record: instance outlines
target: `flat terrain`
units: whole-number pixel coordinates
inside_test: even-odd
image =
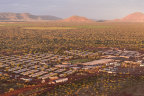
[[[11,23],[3,23],[1,24],[0,33],[0,53],[3,54],[15,54],[26,53],[43,52],[52,51],[56,53],[61,53],[63,50],[72,48],[75,49],[82,49],[90,50],[88,49],[95,51],[97,47],[98,48],[104,48],[111,47],[124,48],[132,50],[144,50],[144,32],[143,34],[144,27],[144,23],[92,23],[82,23],[52,22],[19,22]]]
[[[0,83],[2,88],[0,88],[2,91],[1,92],[16,92],[18,88],[21,88],[18,93],[22,91],[23,92],[23,87],[24,89],[27,90],[26,93],[25,92],[23,94],[27,94],[28,90],[26,86],[30,85],[31,87],[34,88],[33,91],[41,91],[41,90],[46,90],[42,94],[50,96],[57,96],[58,93],[62,93],[61,96],[73,96],[73,95],[84,96],[85,93],[87,96],[95,96],[95,95],[105,96],[106,95],[110,96],[113,92],[114,96],[118,93],[120,96],[138,96],[136,93],[140,95],[143,93],[141,89],[138,89],[140,87],[143,88],[142,82],[143,79],[140,79],[140,81],[136,78],[127,77],[127,78],[122,78],[122,77],[117,78],[117,77],[113,76],[112,77],[107,74],[99,78],[95,77],[57,86],[54,91],[49,91],[47,92],[47,86],[42,86],[42,88],[39,89],[35,89],[32,84],[21,83],[21,80],[18,79],[20,82],[15,82],[15,79],[17,77],[13,78],[13,81],[11,81],[11,78],[8,79],[4,77],[9,77],[7,76],[9,73],[10,75],[16,75],[14,73],[11,74],[11,72],[7,72],[7,71],[11,70],[13,73],[16,67],[16,71],[15,72],[19,72],[22,71],[21,68],[26,70],[28,69],[30,70],[39,68],[39,71],[42,76],[41,71],[47,71],[47,74],[49,74],[49,69],[52,74],[53,72],[57,72],[62,70],[55,71],[55,66],[67,66],[62,64],[61,60],[68,61],[73,64],[78,64],[74,68],[80,67],[78,63],[90,62],[89,61],[92,61],[96,59],[99,59],[100,57],[106,51],[106,49],[117,48],[122,50],[125,49],[130,51],[125,51],[124,52],[119,50],[119,51],[114,51],[114,50],[110,51],[110,54],[109,54],[109,50],[107,55],[114,55],[114,56],[125,56],[125,57],[133,56],[136,57],[136,56],[144,57],[144,55],[138,53],[140,51],[142,53],[144,52],[144,23],[118,23],[101,22],[101,23],[93,22],[92,23],[68,23],[68,22],[11,22],[11,23],[2,23],[0,24],[0,57],[1,57],[1,61],[6,64],[4,66],[1,64],[1,66],[3,66],[1,69],[2,72],[3,72],[2,68],[4,67],[6,71],[6,74],[1,76],[1,81]],[[125,69],[123,64],[127,63],[120,59],[122,62],[120,66],[126,70],[120,71],[122,74],[130,73],[135,74],[133,72],[140,72],[140,70],[133,71],[140,67],[140,65],[143,66],[142,64],[138,64],[137,58],[133,59],[133,63],[136,63],[137,65],[132,67],[129,63],[127,65]],[[64,76],[67,72],[74,72],[69,70],[74,70],[70,66],[69,68],[64,68]],[[116,70],[114,66],[109,66],[105,70],[109,69],[114,71]],[[49,56],[50,54],[53,54],[52,58],[49,60],[50,62],[47,62],[49,57],[45,58],[45,56]],[[72,51],[73,54],[71,59],[71,55],[69,53],[70,50]],[[43,63],[46,62],[48,66],[44,66]],[[39,62],[38,64],[33,63],[37,60]],[[75,74],[76,77],[80,77],[79,74]],[[68,52],[68,54],[64,54],[65,51]],[[91,70],[97,73],[97,70]],[[79,73],[82,72],[81,70],[78,70]],[[122,55],[119,54],[119,51],[121,52]],[[31,76],[36,76],[37,74],[35,74]],[[63,68],[57,68],[57,69],[63,69]],[[139,60],[144,60],[141,58]],[[28,61],[29,63],[23,61]],[[19,61],[21,65],[19,66]],[[34,65],[39,65],[39,66],[34,66]],[[85,75],[85,73],[80,74]],[[68,77],[71,78],[71,75]],[[35,55],[35,54],[39,54],[39,55]],[[121,69],[121,68],[117,68],[117,69]],[[87,73],[89,75],[89,71]],[[22,57],[26,56],[25,58]],[[10,69],[14,68],[13,70]],[[142,71],[141,74],[144,72]],[[34,80],[37,78],[35,77]],[[5,91],[2,90],[3,88]],[[12,65],[9,67],[9,65]],[[30,90],[30,93],[32,90]],[[89,55],[87,55],[89,53]],[[69,58],[67,58],[69,56]],[[41,69],[43,67],[43,69]]]
[[[120,94],[117,96],[143,96],[144,92],[143,87],[144,89],[144,84],[143,80],[138,80],[134,82],[129,83],[131,82],[128,83],[130,84],[125,85],[125,88],[124,85],[122,90],[119,91],[121,92],[117,92]]]
[[[27,27],[23,29],[36,30],[63,30],[70,29],[74,29],[76,28],[68,27]]]

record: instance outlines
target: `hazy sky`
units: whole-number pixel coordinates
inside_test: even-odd
[[[144,12],[144,0],[0,0],[0,12],[25,12],[34,14],[39,15],[52,15],[57,16],[62,18],[66,18],[70,16],[75,15],[84,16],[91,19],[111,19],[120,18],[125,16],[131,13],[136,12]]]

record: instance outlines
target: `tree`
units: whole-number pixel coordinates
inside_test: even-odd
[[[10,88],[9,91],[9,92],[14,91],[14,88]]]

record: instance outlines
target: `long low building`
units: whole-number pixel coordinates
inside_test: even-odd
[[[35,73],[30,75],[30,77],[36,77],[44,74],[48,72],[42,71],[39,72]]]
[[[30,70],[28,71],[20,73],[23,75],[28,75],[39,71],[37,70]]]
[[[113,59],[102,59],[98,60],[95,60],[90,62],[82,63],[84,65],[89,66],[93,66],[99,64],[104,64],[109,63],[113,61]]]
[[[46,79],[50,77],[55,76],[58,74],[56,73],[51,73],[43,75],[37,78],[41,79]]]
[[[62,78],[55,80],[55,83],[60,83],[68,81],[68,78]]]

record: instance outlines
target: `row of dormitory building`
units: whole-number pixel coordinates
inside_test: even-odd
[[[10,68],[4,71],[6,72],[14,74],[16,74],[18,78],[19,76],[22,77],[23,75],[23,78],[26,77],[28,78],[25,80],[31,80],[32,78],[37,79],[56,79],[65,77],[72,74],[78,70],[74,70],[69,68],[68,69],[64,68],[50,67],[52,68],[46,68],[43,70],[39,70],[40,66],[36,68],[33,66],[32,66],[28,68],[24,68],[18,67],[17,66],[13,68]]]
[[[73,50],[68,50],[70,51],[65,51],[63,52],[67,55],[68,55],[72,56],[70,55],[74,56],[83,57],[83,58],[90,57],[94,57],[98,56],[98,52],[95,53],[87,51]]]
[[[52,77],[48,77],[54,81],[49,82],[49,84],[62,83],[68,81],[68,78],[65,77],[65,78]],[[16,80],[18,77],[19,79],[26,82],[30,82],[34,80],[32,78],[22,77],[18,76],[20,75],[16,75],[14,76]],[[13,78],[13,76],[6,73],[0,72],[0,77],[5,76],[5,77],[9,77]],[[45,83],[45,79],[44,78],[41,82],[41,83]],[[19,78],[19,77],[20,77],[21,78]]]
[[[143,60],[133,61],[129,61],[129,59],[122,59],[120,58],[125,58],[134,57],[138,58],[144,55],[136,51],[116,50],[112,50],[102,51],[103,56],[105,56],[105,57],[98,60],[95,60],[88,62],[77,64],[72,64],[68,62],[59,63],[49,63],[49,61],[58,60],[64,60],[64,61],[68,59],[70,60],[76,56],[83,56],[85,57],[90,55],[91,56],[95,56],[98,54],[92,52],[75,50],[71,50],[69,51],[65,51],[64,53],[68,55],[66,56],[63,55],[63,56],[45,53],[46,54],[30,54],[22,56],[8,56],[0,57],[0,67],[4,69],[4,71],[10,73],[15,74],[15,78],[21,77],[21,80],[25,80],[40,79],[44,80],[48,79],[57,80],[61,78],[68,78],[66,77],[80,70],[88,70],[97,68],[98,70],[102,72],[113,73],[120,73],[124,74],[128,73],[141,72],[135,69],[136,68],[141,70],[143,69],[139,68],[144,66],[144,64]]]
[[[30,63],[33,64],[41,63],[42,64],[56,62],[58,62],[72,59],[74,57],[72,56],[64,56],[63,54],[63,56],[51,54],[38,54],[40,55],[36,54],[38,55],[32,54],[27,54],[29,55],[19,56],[8,56],[0,57],[0,67],[3,66],[1,67],[5,66],[1,64],[5,64],[11,66],[17,65],[21,64],[22,65]]]
[[[144,56],[142,54],[136,51],[132,51],[122,50],[108,50],[102,53],[105,55],[110,55],[123,57],[129,58],[132,57],[140,58],[138,57]]]

